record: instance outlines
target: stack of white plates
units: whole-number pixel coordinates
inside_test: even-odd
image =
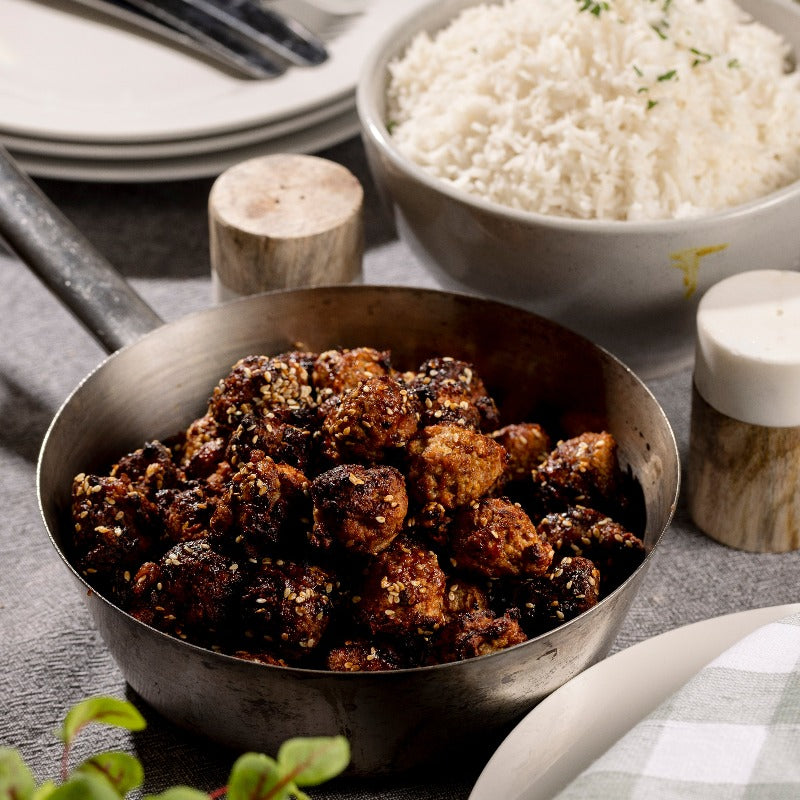
[[[274,152],[314,152],[356,135],[355,87],[364,56],[385,28],[426,0],[368,0],[362,12],[340,18],[336,33],[326,38],[331,58],[318,67],[292,67],[276,80],[241,79],[102,15],[80,10],[65,0],[2,0],[0,35],[0,141],[30,174],[42,177],[104,181],[148,181],[213,176],[243,159]]]

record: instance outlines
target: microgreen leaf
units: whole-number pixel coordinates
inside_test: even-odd
[[[97,754],[77,767],[74,773],[84,773],[98,775],[107,780],[121,797],[142,784],[144,779],[144,772],[140,761],[129,753],[115,751]]]
[[[288,785],[292,779],[284,779],[276,761],[272,758],[263,754],[253,753],[246,753],[238,758],[232,768],[228,784],[228,800],[282,800],[288,797]]]
[[[185,786],[175,786],[157,795],[146,795],[143,800],[208,800],[209,795],[198,790]]]
[[[60,734],[62,740],[69,746],[82,728],[91,723],[99,723],[127,729],[133,731],[141,730],[146,727],[146,723],[140,712],[131,703],[112,697],[97,696],[83,701],[72,708],[66,716]]]
[[[316,786],[337,776],[346,768],[350,760],[350,748],[347,739],[341,736],[334,737],[300,738],[290,739],[283,743],[278,752],[277,760],[282,772],[292,775],[293,782],[300,786]]]
[[[49,799],[53,792],[57,787],[56,783],[52,781],[46,781],[37,788],[32,796],[31,800],[49,800]]]
[[[35,785],[35,780],[31,772],[17,751],[5,748],[0,748],[0,800],[30,800],[33,796]]]
[[[47,800],[120,800],[120,796],[106,779],[98,776],[84,773],[80,773],[72,776],[65,782],[58,786],[47,796]]]

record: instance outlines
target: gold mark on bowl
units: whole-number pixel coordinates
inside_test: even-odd
[[[698,276],[701,264],[701,259],[706,256],[723,250],[729,247],[727,243],[716,245],[687,249],[674,252],[669,254],[674,266],[684,273],[683,282],[685,289],[685,295],[687,299],[693,295],[697,288]]]

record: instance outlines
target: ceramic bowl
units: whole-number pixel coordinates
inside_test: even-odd
[[[478,4],[477,0],[438,0],[427,5],[384,34],[366,59],[357,89],[357,107],[370,168],[380,194],[393,213],[399,236],[432,272],[443,288],[470,292],[500,299],[542,314],[590,338],[611,351],[645,379],[671,373],[692,363],[697,305],[704,291],[716,282],[735,273],[758,268],[800,269],[800,181],[746,204],[701,217],[646,222],[583,220],[512,210],[453,187],[427,173],[403,155],[393,141],[386,124],[387,65],[402,54],[412,39],[421,31],[433,32],[447,25],[461,10]],[[795,52],[800,52],[800,4],[789,0],[741,0],[740,5],[759,21],[784,34]]]

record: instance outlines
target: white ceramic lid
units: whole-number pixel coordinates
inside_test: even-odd
[[[800,271],[759,270],[742,273],[723,280],[707,291],[699,305],[697,315],[697,337],[694,381],[699,394],[720,413],[746,423],[771,427],[791,427],[800,425]]]

